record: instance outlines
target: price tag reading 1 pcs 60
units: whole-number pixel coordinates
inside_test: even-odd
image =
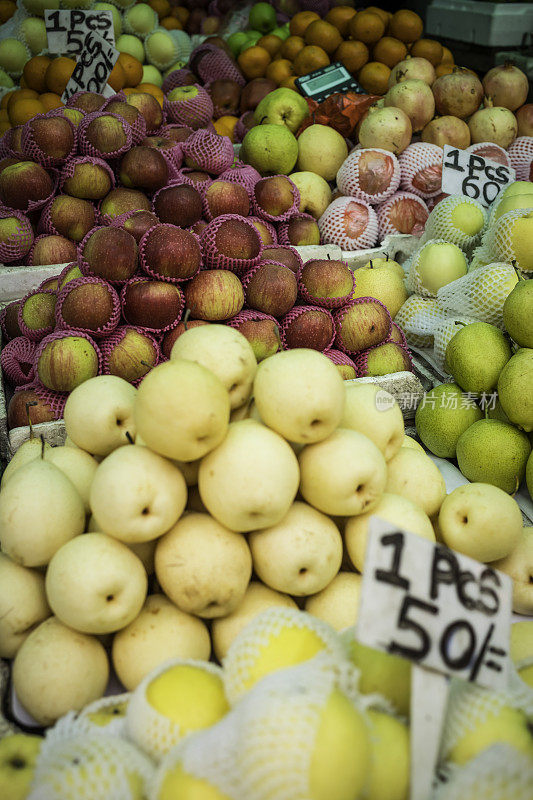
[[[460,194],[478,201],[485,206],[489,206],[506,186],[515,180],[515,170],[499,163],[469,152],[445,145],[443,149],[442,184],[442,192],[449,194]]]
[[[112,45],[96,33],[91,33],[85,40],[85,47],[78,59],[61,99],[64,103],[71,96],[79,91],[89,91],[97,93],[103,93],[109,76],[120,53]]]

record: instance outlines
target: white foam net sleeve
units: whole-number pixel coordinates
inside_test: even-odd
[[[421,239],[422,244],[430,239],[441,238],[457,246],[469,253],[478,244],[487,225],[488,217],[486,209],[476,200],[462,195],[450,195],[439,202],[430,213],[425,226],[425,231]],[[462,204],[468,204],[480,211],[483,219],[482,225],[475,234],[470,235],[461,230],[454,221],[454,210]]]
[[[146,753],[150,755],[157,762],[189,732],[182,729],[177,722],[157,711],[148,701],[146,693],[149,684],[157,677],[173,666],[182,665],[192,666],[218,676],[222,679],[222,669],[218,666],[209,662],[190,659],[170,659],[159,665],[147,675],[131,694],[126,715],[126,731],[129,738]]]
[[[433,335],[439,324],[444,321],[446,314],[439,308],[436,298],[411,295],[398,311],[394,320],[405,334],[408,344],[424,349],[433,347]]]
[[[441,192],[443,152],[442,148],[434,144],[422,142],[416,142],[411,144],[403,151],[399,157],[401,172],[401,188],[427,199],[438,196]]]
[[[351,197],[339,197],[331,203],[318,220],[318,225],[322,242],[326,244],[336,244],[344,250],[352,251],[371,248],[378,242],[378,221],[376,213],[369,203],[362,199]]]
[[[453,311],[475,317],[479,320],[496,326],[503,329],[503,306],[506,298],[512,290],[517,280],[516,272],[512,266],[504,263],[493,263],[476,269],[439,289],[437,293],[437,299],[439,307],[446,311]]]
[[[58,740],[42,749],[38,757],[34,775],[27,800],[105,800],[137,800],[141,796],[145,796],[149,782],[153,779],[154,767],[150,760],[131,743],[122,739],[95,735],[88,735]]]
[[[483,751],[463,767],[450,767],[447,783],[442,783],[436,790],[432,800],[531,800],[533,783],[533,762],[528,756],[509,745],[501,743],[492,746]]]
[[[509,145],[508,153],[512,167],[515,169],[516,176],[516,180],[533,181],[533,137],[529,136],[522,136],[517,138]]]
[[[435,297],[435,295],[423,285],[419,269],[420,261],[426,247],[429,247],[435,244],[449,244],[448,240],[443,238],[437,238],[433,239],[428,239],[413,256],[410,265],[406,283],[408,290],[424,297]]]
[[[501,262],[515,265],[521,271],[527,273],[533,272],[533,248],[531,244],[531,238],[530,227],[526,227],[521,224],[521,220],[530,216],[533,208],[524,208],[510,211],[500,217],[486,232],[483,237],[480,248],[473,253],[473,258],[486,263]]]
[[[252,682],[251,676],[262,651],[284,631],[288,629],[307,629],[316,635],[323,643],[323,648],[333,661],[346,661],[345,649],[338,635],[331,626],[319,619],[295,609],[277,607],[266,610],[253,619],[238,635],[232,643],[223,662],[226,694],[231,705],[238,700],[251,688]]]
[[[130,696],[129,692],[118,695],[103,697],[86,706],[81,712],[70,712],[58,719],[54,726],[48,729],[46,736],[46,742],[52,742],[78,735],[99,734],[106,736],[110,736],[126,738],[125,727],[125,712]],[[108,724],[99,724],[91,719],[91,714],[109,712],[110,707],[122,706],[122,712],[115,717],[110,714]]]
[[[454,335],[459,331],[461,326],[455,323],[462,323],[463,326],[480,321],[477,318],[458,315],[453,316],[449,316],[443,321],[436,326],[434,333],[434,356],[437,363],[441,369],[444,369],[446,350],[449,342]]]
[[[399,186],[401,174],[399,161],[393,153],[377,148],[362,148],[351,152],[340,167],[336,177],[338,187],[343,195],[362,199],[373,205],[383,202],[395,193]]]

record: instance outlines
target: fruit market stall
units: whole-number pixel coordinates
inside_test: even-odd
[[[527,70],[504,61],[478,73],[413,11],[309,0],[238,4],[223,0],[112,0],[3,0],[0,4],[0,333],[0,799],[13,800],[531,800],[533,763],[533,116]]]

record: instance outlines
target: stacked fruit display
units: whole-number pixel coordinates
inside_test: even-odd
[[[391,396],[371,385],[345,384],[326,356],[306,348],[277,354],[257,363],[248,341],[234,329],[214,325],[190,329],[175,342],[170,361],[154,368],[137,389],[117,376],[95,376],[72,391],[64,411],[69,443],[55,449],[34,438],[23,444],[4,473],[0,495],[0,610],[1,656],[13,659],[13,685],[20,703],[38,723],[48,726],[67,713],[51,731],[37,759],[35,792],[48,788],[50,799],[137,797],[128,781],[120,794],[113,794],[124,757],[151,776],[150,758],[160,764],[154,785],[141,796],[193,798],[192,789],[212,782],[221,796],[243,798],[279,796],[265,778],[283,773],[283,791],[290,787],[292,797],[361,798],[364,785],[376,785],[374,797],[408,798],[410,666],[404,660],[363,647],[353,639],[369,520],[373,513],[434,542],[436,532],[451,547],[485,561],[512,556],[524,536],[518,504],[501,489],[481,483],[461,487],[447,495],[443,477],[430,459],[405,435],[401,412]],[[522,706],[526,683],[520,696],[467,692],[472,709],[492,696],[502,714],[476,744],[457,733],[443,757],[460,766],[497,740],[529,755],[533,744]],[[309,733],[314,691],[329,696],[333,683],[351,699],[336,697],[325,746]],[[237,730],[251,742],[266,735],[270,724],[275,728],[251,761],[235,743]],[[110,660],[127,694],[100,700],[107,685]],[[280,735],[284,725],[304,725],[308,744]],[[309,773],[292,746],[318,753]],[[181,767],[178,746],[204,753],[193,769],[188,755]],[[334,753],[340,787],[332,794],[331,759]],[[64,747],[74,747],[73,771],[65,770]],[[272,703],[283,686],[284,712],[279,717]],[[158,590],[149,594],[149,577],[156,572]],[[322,757],[327,759],[325,794],[322,790]],[[112,786],[105,765],[114,758]],[[220,783],[219,766],[234,784]],[[367,724],[378,725],[369,743]],[[207,662],[212,652],[224,669]],[[292,674],[279,671],[306,662]],[[21,744],[7,740],[11,755]],[[99,763],[96,771],[85,762],[86,757]]]

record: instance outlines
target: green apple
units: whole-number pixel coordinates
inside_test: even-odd
[[[163,82],[163,78],[161,73],[159,69],[152,65],[144,65],[141,83],[150,83],[155,85],[161,87]]]
[[[260,31],[253,30],[245,31],[246,39],[240,49],[241,53],[249,47],[254,46],[263,35]]]
[[[242,160],[255,168],[263,175],[289,174],[295,166],[298,154],[298,143],[292,132],[284,124],[265,124],[255,126],[248,131],[243,139],[240,156]]]
[[[0,87],[13,88],[15,85],[11,77],[2,69],[0,69]]]
[[[290,36],[289,23],[286,23],[282,26],[274,28],[271,32],[272,34],[277,36],[283,40],[287,39]]]
[[[258,2],[253,5],[250,10],[248,23],[250,28],[258,30],[263,34],[266,34],[276,27],[277,20],[276,17],[276,12],[273,6],[265,2]]]
[[[4,800],[25,800],[32,780],[36,761],[43,741],[41,737],[22,734],[12,734],[0,739],[0,797]]]
[[[304,97],[292,89],[281,87],[269,93],[260,101],[254,112],[254,118],[257,125],[271,124],[284,125],[293,133],[297,131],[304,120],[309,114],[309,107]]]
[[[248,36],[246,32],[242,31],[236,31],[229,36],[226,40],[226,42],[234,56],[237,57],[241,51],[243,47],[248,40]]]

